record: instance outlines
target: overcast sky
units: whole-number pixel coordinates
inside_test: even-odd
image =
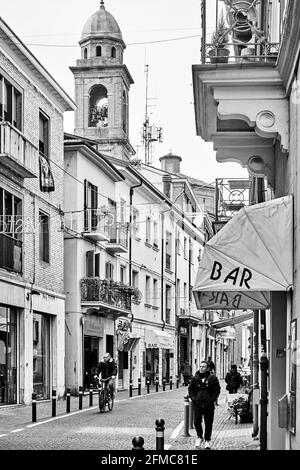
[[[144,158],[141,140],[140,135],[145,116],[146,88],[145,64],[149,66],[149,103],[150,122],[163,128],[163,143],[155,145],[153,164],[159,166],[159,157],[166,154],[171,150],[182,157],[182,172],[198,178],[209,183],[220,177],[247,177],[247,171],[236,163],[217,163],[211,143],[206,143],[196,135],[192,81],[192,64],[200,63],[200,49],[201,21],[200,0],[105,0],[105,7],[114,16],[120,27],[127,47],[125,51],[124,60],[135,82],[130,91],[130,139],[140,158]],[[46,2],[35,0],[11,0],[6,2],[2,1],[0,15],[8,24],[70,96],[74,99],[74,79],[69,67],[75,65],[80,55],[80,48],[78,44],[85,21],[99,8],[100,0],[53,0]],[[74,113],[65,113],[65,131],[74,132]]]

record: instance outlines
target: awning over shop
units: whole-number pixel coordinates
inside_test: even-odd
[[[239,315],[229,318],[210,323],[215,329],[219,329],[231,326],[247,321],[251,320],[253,317],[253,312],[246,312]]]
[[[146,349],[160,348],[161,349],[174,349],[174,337],[165,331],[162,331],[154,329],[152,330],[145,330],[145,343]]]
[[[205,246],[193,291],[198,309],[212,308],[219,309],[268,309],[270,302],[269,291],[288,291],[293,285],[293,196],[287,196],[241,209]]]
[[[132,331],[133,332],[127,331],[120,331],[118,334],[118,350],[121,351],[130,351],[134,349],[137,343],[140,339],[140,337],[136,332]]]

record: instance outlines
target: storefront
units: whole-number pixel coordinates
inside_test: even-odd
[[[146,372],[146,378],[150,379],[150,383],[154,384],[157,376],[160,383],[164,377],[168,383],[173,372],[174,366],[173,362],[174,358],[174,336],[165,331],[153,329],[154,330],[145,330]]]
[[[17,359],[18,355],[17,348],[17,333],[18,311],[16,308],[0,305],[0,406],[2,405],[17,404],[17,372],[18,368]]]
[[[49,315],[34,312],[33,315],[33,391],[36,395],[37,399],[50,399],[50,355],[51,357],[50,348],[50,331],[51,319]]]
[[[100,350],[102,350],[101,343],[103,341],[104,329],[104,318],[96,314],[88,314],[84,317],[83,326],[83,341],[84,365],[83,384],[85,389],[89,389],[90,386],[93,382],[93,377],[96,371],[96,367],[99,361]]]

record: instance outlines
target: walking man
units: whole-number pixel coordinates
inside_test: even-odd
[[[210,443],[212,431],[214,416],[215,403],[220,393],[220,385],[216,376],[210,372],[208,361],[201,361],[199,369],[191,380],[188,389],[189,394],[194,406],[194,424],[197,434],[197,438],[195,444],[195,448],[200,448],[204,444],[204,449],[210,449]],[[203,437],[202,418],[204,418],[205,429],[204,436],[204,440]]]

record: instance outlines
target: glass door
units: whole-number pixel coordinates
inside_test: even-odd
[[[14,404],[17,403],[17,309],[1,306],[0,307],[0,405]]]
[[[34,313],[33,316],[33,390],[36,394],[38,399],[50,399],[50,316]]]

